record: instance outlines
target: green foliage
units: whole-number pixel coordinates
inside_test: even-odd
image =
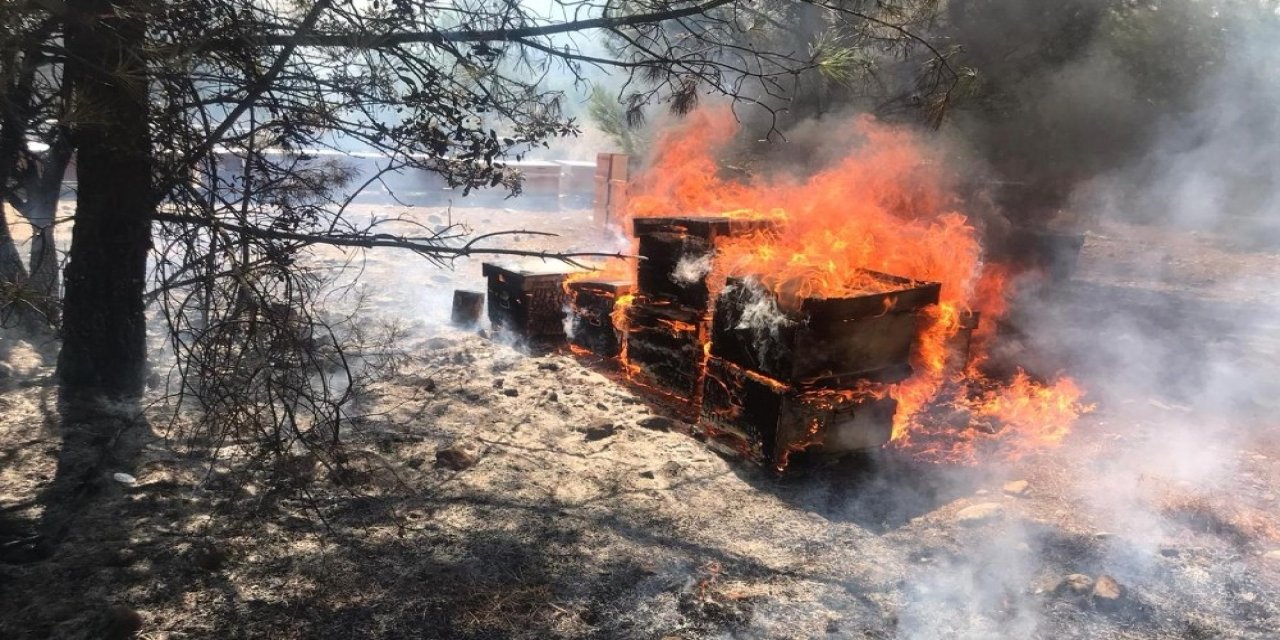
[[[593,85],[588,100],[588,116],[602,132],[612,138],[622,152],[640,157],[646,152],[648,142],[642,132],[642,121],[628,113],[628,108],[617,100],[610,92],[598,85]]]

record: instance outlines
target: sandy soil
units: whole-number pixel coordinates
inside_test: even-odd
[[[269,475],[245,476],[195,455],[180,455],[158,436],[131,468],[136,487],[104,479],[101,492],[52,559],[0,567],[0,638],[113,638],[136,622],[144,638],[1270,638],[1280,636],[1280,477],[1278,424],[1261,390],[1244,399],[1203,389],[1204,402],[1113,364],[1076,361],[1100,407],[1082,419],[1061,449],[1026,458],[959,468],[919,463],[902,454],[879,452],[778,480],[747,464],[719,457],[603,372],[562,354],[533,356],[444,324],[453,287],[481,288],[478,260],[460,261],[451,273],[402,255],[379,254],[363,266],[378,311],[411,323],[406,366],[371,388],[351,429],[353,474],[306,497],[289,495]],[[1230,326],[1235,348],[1252,353],[1269,347],[1264,314],[1236,317],[1270,299],[1236,283],[1269,277],[1280,264],[1277,254],[1237,251],[1218,240],[1114,224],[1091,231],[1070,295],[1044,303],[1064,339],[1044,349],[1069,354],[1127,318],[1199,299],[1202,303],[1169,325],[1181,344],[1209,341],[1205,329]],[[3,343],[15,373],[0,392],[0,503],[10,538],[39,516],[39,506],[25,506],[50,479],[60,439],[47,362],[37,346],[7,338]],[[535,213],[471,209],[452,212],[477,228],[550,228],[572,230],[547,248],[613,248],[578,212]],[[1160,247],[1169,268],[1155,271],[1132,258],[1136,247]],[[436,463],[440,451],[460,449],[474,455],[474,464],[457,470]],[[1118,361],[1144,351],[1142,344],[1102,350]],[[442,212],[418,211],[428,225]],[[1207,397],[1234,402],[1229,413]],[[1275,368],[1255,372],[1274,380]]]

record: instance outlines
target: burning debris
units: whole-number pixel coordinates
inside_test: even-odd
[[[861,119],[845,134],[857,140],[859,151],[806,181],[785,178],[743,183],[722,180],[708,154],[733,132],[706,110],[658,142],[657,160],[629,186],[627,211],[639,260],[634,272],[536,274],[487,264],[490,319],[502,330],[530,343],[567,340],[575,353],[615,362],[627,381],[677,411],[711,442],[781,471],[794,453],[809,449],[838,453],[889,445],[935,460],[962,461],[993,448],[1009,458],[1060,442],[1081,410],[1081,390],[1068,378],[1042,382],[1012,366],[1007,377],[989,373],[989,353],[1017,273],[1032,270],[1043,273],[1049,282],[1069,276],[1079,236],[1025,232],[984,253],[978,230],[958,211],[946,178],[910,136]]]

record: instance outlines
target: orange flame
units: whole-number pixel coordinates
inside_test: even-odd
[[[1081,390],[1069,379],[1041,386],[1022,373],[1006,387],[993,387],[970,367],[969,371],[948,371],[949,341],[961,331],[960,315],[978,308],[984,315],[973,342],[980,347],[993,335],[994,321],[1005,313],[1008,272],[997,266],[984,264],[977,230],[957,208],[959,200],[949,186],[952,179],[913,133],[861,117],[831,127],[831,140],[844,142],[851,152],[811,177],[725,178],[713,155],[733,138],[738,126],[727,108],[702,108],[658,137],[650,164],[631,185],[628,213],[630,217],[720,215],[778,219],[780,228],[722,241],[709,287],[715,293],[728,276],[757,275],[784,305],[811,297],[846,297],[873,292],[880,284],[867,276],[867,269],[942,284],[940,304],[926,310],[912,362],[915,374],[889,391],[899,404],[892,435],[898,447],[911,448],[915,431],[927,432],[923,414],[964,375],[990,389],[969,411],[972,418],[1002,420],[1009,436],[1051,444],[1060,441],[1081,409]],[[957,435],[941,458],[966,458],[966,437]]]

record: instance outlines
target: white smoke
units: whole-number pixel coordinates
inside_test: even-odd
[[[711,272],[714,254],[710,252],[706,253],[686,253],[681,255],[670,276],[672,281],[678,284],[687,286],[701,281]]]

